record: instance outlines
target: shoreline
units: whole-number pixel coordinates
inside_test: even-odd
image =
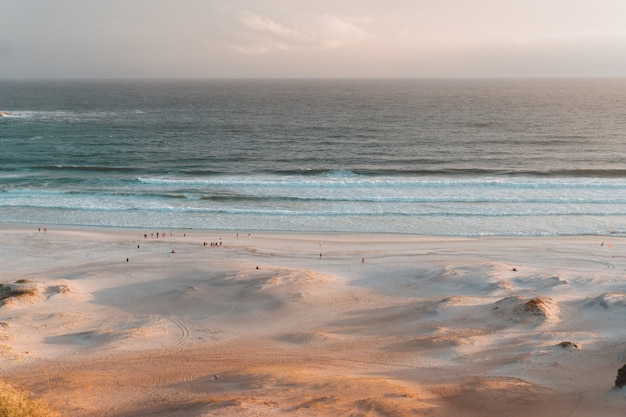
[[[69,231],[87,231],[118,232],[122,233],[135,231],[141,233],[163,231],[181,233],[215,233],[224,235],[237,234],[245,235],[249,233],[260,235],[284,235],[339,236],[343,235],[348,236],[381,236],[400,237],[404,236],[413,238],[434,239],[520,239],[567,238],[588,237],[626,239],[626,234],[620,232],[596,233],[546,234],[529,235],[525,234],[495,234],[473,235],[437,234],[423,234],[408,232],[404,233],[398,232],[382,232],[368,231],[364,232],[342,231],[289,230],[255,229],[237,229],[201,228],[159,227],[155,226],[149,227],[93,225],[49,224],[12,222],[6,222],[0,221],[0,232],[4,230],[18,230],[41,229],[46,228],[50,230]]]
[[[586,415],[621,416],[626,405],[626,392],[612,388],[618,368],[626,363],[625,331],[626,289],[622,274],[626,267],[626,240],[616,236],[486,237],[446,237],[391,234],[260,232],[210,231],[174,228],[170,237],[145,236],[151,230],[49,226],[45,233],[30,225],[0,224],[0,254],[4,262],[0,283],[18,295],[3,299],[0,308],[0,378],[49,399],[68,416],[113,416],[258,415],[275,414],[307,416],[378,413],[382,415],[468,415],[547,416]]]

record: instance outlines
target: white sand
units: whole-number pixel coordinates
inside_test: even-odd
[[[60,408],[67,416],[263,416],[267,415],[328,416],[625,416],[626,391],[613,388],[618,369],[626,363],[626,239],[615,237],[510,238],[439,238],[397,235],[321,235],[246,233],[199,231],[172,231],[172,236],[156,238],[156,230],[49,229],[41,233],[31,226],[0,225],[1,293],[18,289],[0,307],[0,378],[36,393]]]

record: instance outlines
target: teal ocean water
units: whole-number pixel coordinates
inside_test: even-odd
[[[626,234],[626,80],[240,80],[0,81],[0,109],[11,114],[0,119],[0,222],[30,223],[35,226],[72,225],[154,228],[309,231],[382,232],[461,236],[500,235]]]

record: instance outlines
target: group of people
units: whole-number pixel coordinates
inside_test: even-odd
[[[167,235],[167,233],[166,232],[160,233],[161,232],[156,232],[156,236],[157,240],[159,237],[165,238]],[[147,239],[148,237],[148,235],[146,234],[144,234],[144,239]],[[150,236],[150,237],[154,237],[155,233],[151,233]],[[172,234],[170,231],[170,236],[171,238]]]
[[[222,242],[221,240],[218,242],[210,242],[210,244],[206,242],[203,243],[203,246],[206,247],[217,247],[222,246]]]
[[[219,241],[211,242],[203,242],[203,246],[206,247],[221,247],[223,243],[221,239],[221,237]],[[157,240],[159,238],[163,238],[167,237],[167,232],[158,232],[154,233],[150,233],[150,237],[153,238],[156,236]],[[146,239],[148,238],[148,234],[146,233],[145,232],[143,236],[145,240]],[[169,235],[171,238],[173,236],[171,232],[170,231]],[[186,237],[186,233],[182,236]],[[173,254],[176,251],[172,251]],[[237,236],[238,238],[238,233]]]

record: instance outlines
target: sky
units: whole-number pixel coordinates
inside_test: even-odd
[[[127,0],[0,0],[0,78],[261,78],[346,77],[626,77],[626,0]]]

